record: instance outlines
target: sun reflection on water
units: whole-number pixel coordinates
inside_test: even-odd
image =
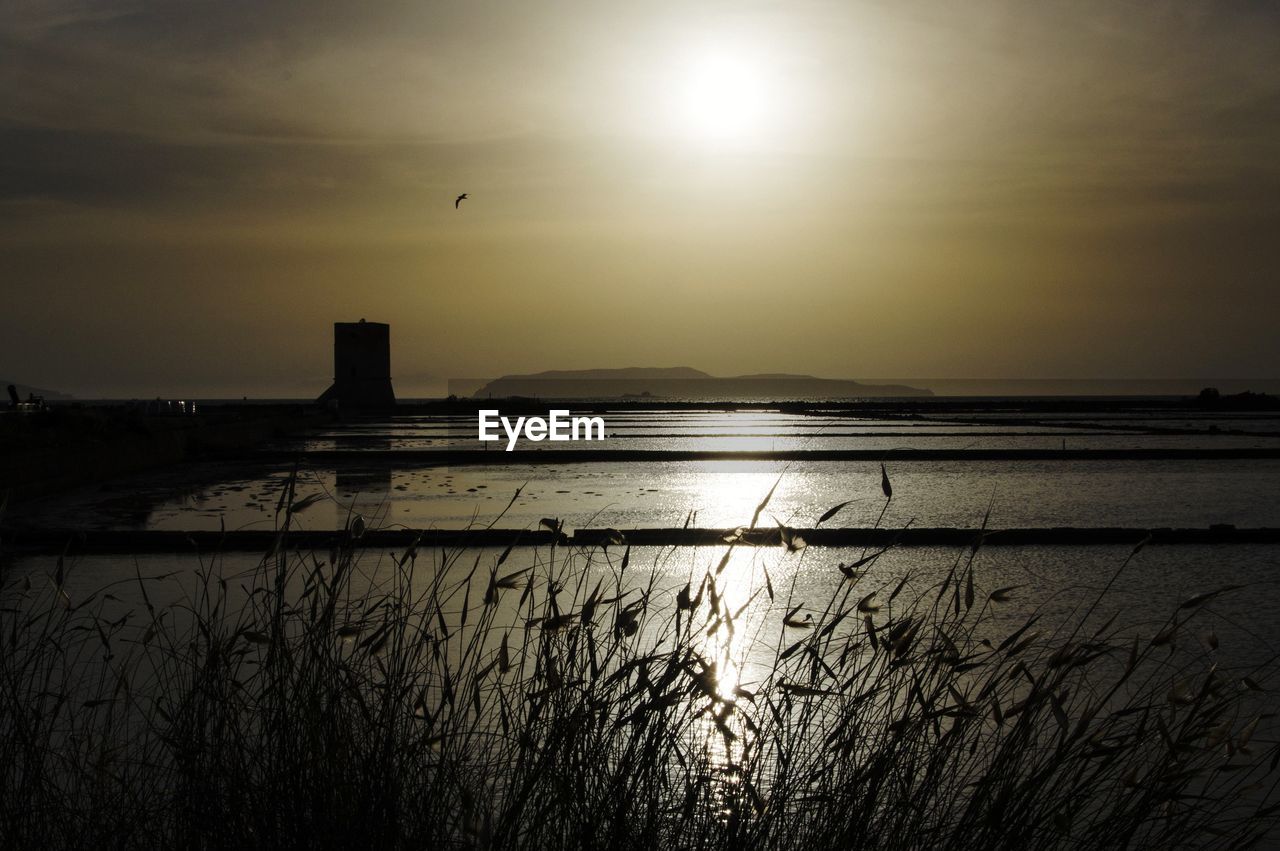
[[[675,489],[684,503],[693,505],[702,524],[713,526],[729,526],[747,523],[764,496],[777,485],[779,492],[786,490],[788,484],[784,477],[779,481],[783,469],[781,465],[751,461],[721,462],[714,470],[701,470],[689,474],[690,482]],[[766,513],[761,515],[760,522],[770,526],[775,519],[786,524],[791,519]]]
[[[771,610],[779,604],[772,596],[768,573],[788,574],[793,566],[779,565],[778,558],[800,559],[796,554],[729,544],[712,552],[710,562],[695,564],[695,576],[704,576],[700,589],[692,582],[694,604],[690,633],[706,674],[712,681],[713,695],[699,695],[694,699],[700,719],[693,732],[708,755],[710,763],[724,773],[717,782],[732,785],[753,746],[753,728],[745,714],[753,710],[757,691],[768,672],[777,643],[769,631]],[[766,493],[777,479],[766,474],[769,480],[762,493]]]

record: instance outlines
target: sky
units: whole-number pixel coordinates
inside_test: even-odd
[[[0,377],[86,396],[318,396],[331,378],[331,323],[365,318],[392,323],[394,385],[402,396],[433,392],[447,379],[555,369],[689,365],[718,375],[786,371],[831,377],[1074,378],[1276,377],[1280,360],[1280,8],[1269,2],[939,2],[490,0],[68,2],[8,0],[0,6]]]

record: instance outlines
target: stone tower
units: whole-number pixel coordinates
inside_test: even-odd
[[[334,382],[317,401],[327,404],[336,403],[341,408],[387,408],[395,405],[395,396],[391,385],[389,325],[385,323],[367,322],[362,318],[359,322],[339,322],[334,324]]]

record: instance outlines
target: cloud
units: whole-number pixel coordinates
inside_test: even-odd
[[[0,274],[18,294],[6,303],[0,361],[46,349],[47,384],[79,387],[76,370],[177,382],[183,366],[157,362],[163,343],[200,360],[201,381],[259,369],[324,375],[324,326],[347,313],[397,316],[410,373],[466,374],[574,364],[593,349],[627,346],[723,372],[786,370],[839,374],[844,363],[880,363],[874,371],[900,374],[959,364],[995,374],[1028,363],[1061,373],[1136,349],[1157,366],[1172,329],[1190,329],[1216,309],[1248,331],[1274,308],[1280,214],[1280,13],[1273,4],[1242,2],[789,2],[377,2],[234,0],[116,3],[9,0],[0,20]],[[689,52],[734,40],[751,48],[781,94],[770,141],[732,151],[691,147],[668,120]],[[1170,371],[1212,361],[1242,372],[1277,344],[1240,346],[1231,328],[1201,333]],[[1040,351],[1002,351],[980,323],[1022,326]],[[1126,340],[1071,357],[1099,326],[1125,330]],[[572,340],[556,342],[533,319],[573,323]],[[780,319],[774,301],[782,290],[808,307]],[[481,353],[467,341],[495,334],[503,339]],[[848,325],[873,314],[877,327],[851,334]],[[270,341],[270,351],[246,350],[243,340]],[[464,190],[474,199],[456,212],[451,199]],[[55,290],[60,320],[48,322]],[[531,351],[547,364],[520,362]]]

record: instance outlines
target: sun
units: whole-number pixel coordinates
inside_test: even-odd
[[[707,51],[694,58],[678,85],[680,97],[679,119],[684,130],[691,136],[708,142],[745,144],[757,140],[768,132],[771,109],[771,94],[768,82],[758,66],[745,55],[724,51]]]

